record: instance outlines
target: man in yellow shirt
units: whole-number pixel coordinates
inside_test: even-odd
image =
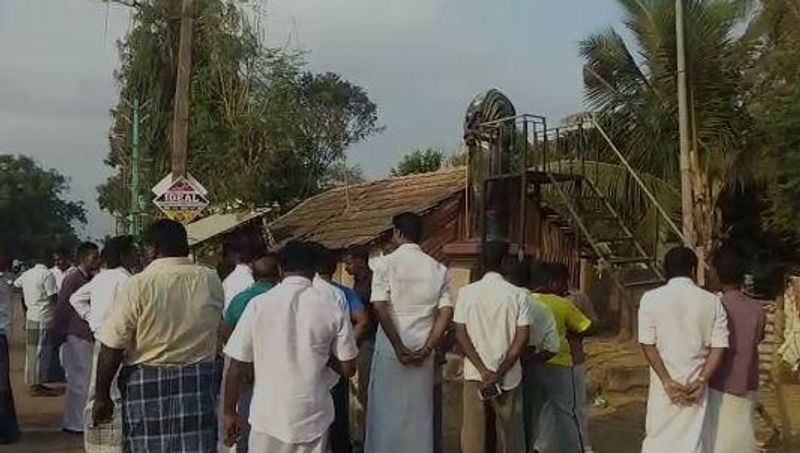
[[[156,259],[141,273],[130,278],[112,306],[110,315],[96,337],[102,344],[97,366],[96,395],[93,417],[95,424],[111,421],[114,406],[110,396],[111,384],[124,358],[124,364],[119,376],[122,397],[123,451],[180,451],[211,452],[217,449],[217,425],[215,411],[221,373],[217,361],[217,330],[221,319],[223,303],[222,285],[215,271],[190,262],[186,230],[180,223],[160,219],[149,228],[146,239],[155,252]]]
[[[568,281],[562,276],[569,275],[561,264],[545,263],[538,266],[533,273],[533,282],[534,296],[551,311],[554,317],[560,343],[560,351],[545,363],[538,363],[535,368],[536,377],[544,391],[544,397],[539,414],[535,445],[528,445],[528,452],[536,451],[540,453],[567,453],[584,452],[586,443],[582,438],[576,402],[575,382],[573,364],[568,335],[576,335],[585,334],[591,327],[591,321],[566,297],[568,293]]]

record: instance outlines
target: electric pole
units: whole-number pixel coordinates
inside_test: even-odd
[[[675,9],[677,52],[677,83],[679,116],[680,152],[681,194],[682,200],[682,227],[685,245],[691,248],[695,248],[695,235],[693,194],[690,155],[690,128],[687,89],[685,31],[684,8],[684,0],[676,0]]]
[[[193,19],[193,0],[183,0],[181,10],[179,47],[174,105],[172,140],[171,166],[173,179],[186,175],[187,150],[189,119],[189,89],[191,69],[191,59]]]

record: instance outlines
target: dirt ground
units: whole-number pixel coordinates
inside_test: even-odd
[[[83,451],[83,444],[82,437],[63,433],[60,428],[63,403],[63,397],[53,398],[33,398],[28,396],[24,382],[24,365],[25,357],[23,319],[19,302],[15,302],[10,345],[11,381],[18,418],[22,432],[22,441],[17,444],[6,446],[0,446],[0,452],[39,453],[74,453]]]
[[[640,451],[641,441],[644,435],[644,422],[647,379],[647,368],[637,348],[632,344],[620,343],[612,339],[591,340],[588,345],[590,387],[594,393],[602,395],[608,402],[607,407],[590,409],[590,433],[594,451],[600,453],[632,453]],[[59,428],[64,398],[32,398],[27,395],[23,381],[24,351],[20,310],[16,310],[11,341],[11,376],[17,411],[23,433],[22,442],[9,446],[0,446],[0,452],[29,453],[73,453],[82,452],[82,438],[62,433]],[[769,450],[777,452],[799,451],[800,443],[800,386],[787,386],[776,389],[768,389],[762,392],[761,399],[770,414],[780,426],[787,442],[783,446]],[[760,438],[764,438],[769,432],[761,422]]]
[[[648,367],[636,344],[627,342],[620,342],[613,338],[587,340],[588,372],[591,392],[605,397],[608,401],[608,406],[602,409],[592,408],[590,412],[590,433],[595,452],[632,452],[639,451],[644,432],[647,387],[649,379]],[[762,385],[757,398],[763,406],[767,418],[760,415],[756,417],[757,438],[761,452],[800,452],[800,384],[767,385]],[[770,438],[774,435],[773,426],[781,432],[780,438]]]

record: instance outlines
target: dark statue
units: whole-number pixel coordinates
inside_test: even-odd
[[[464,126],[464,139],[468,148],[469,160],[470,183],[475,204],[479,209],[485,201],[485,226],[480,214],[476,218],[479,231],[485,231],[486,240],[501,239],[509,239],[508,192],[508,179],[494,178],[508,173],[510,165],[511,147],[515,130],[515,121],[516,111],[512,103],[503,93],[496,89],[490,89],[474,98],[467,109]],[[486,183],[486,193],[484,194],[484,183]],[[509,121],[498,121],[506,118]]]

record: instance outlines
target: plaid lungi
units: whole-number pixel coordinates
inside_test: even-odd
[[[220,382],[220,369],[214,361],[184,366],[154,366],[136,365],[123,368],[119,376],[122,399],[124,450],[131,453],[178,452],[217,452],[217,420],[215,411]]]
[[[95,388],[98,356],[102,344],[96,340],[94,347],[93,362],[92,366],[88,399],[84,415],[85,424],[84,429],[84,445],[86,453],[122,453],[122,409],[121,398],[116,377],[113,382],[111,389],[111,397],[114,404],[114,409],[112,421],[108,423],[97,425],[93,424],[92,415],[95,398]]]
[[[48,325],[38,321],[26,320],[25,328],[26,332],[26,347],[25,380],[26,385],[33,386],[53,382],[65,382],[64,372],[60,362],[59,351],[59,346],[55,344],[52,334],[48,330]]]
[[[5,335],[0,332],[0,443],[6,443],[14,441],[18,439],[20,435],[11,386],[9,377],[10,365],[8,349],[8,343]]]

